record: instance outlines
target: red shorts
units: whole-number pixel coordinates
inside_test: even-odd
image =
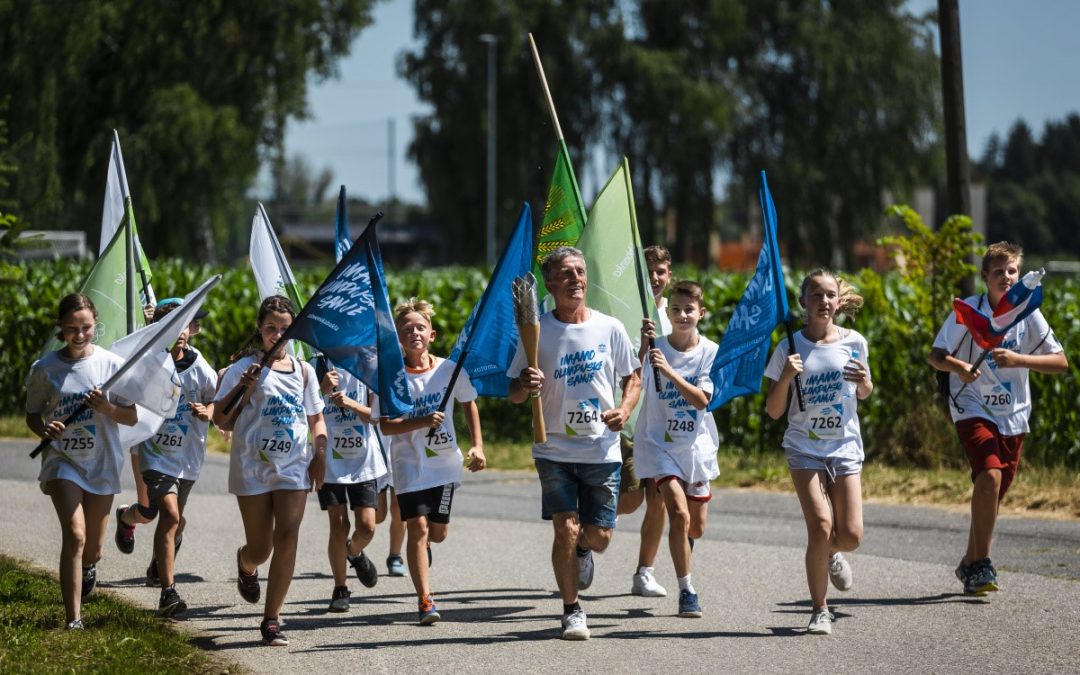
[[[688,500],[698,502],[709,502],[712,496],[711,489],[711,485],[709,481],[705,481],[694,483],[689,483],[674,475],[667,475],[658,477],[654,479],[658,492],[661,485],[670,481],[676,481],[682,488]]]
[[[1011,484],[1018,469],[1025,434],[1010,436],[1001,435],[995,423],[979,418],[968,418],[955,423],[959,438],[969,462],[973,481],[982,472],[992,469],[1000,470],[1002,476],[999,494],[999,500],[1003,498]]]

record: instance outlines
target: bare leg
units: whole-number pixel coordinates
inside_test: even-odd
[[[166,588],[174,583],[175,542],[179,529],[181,519],[178,496],[172,492],[162,496],[158,501],[159,514],[154,541],[155,556],[157,563],[157,568],[162,587]]]
[[[570,605],[578,601],[578,581],[579,573],[576,550],[577,543],[581,530],[576,512],[554,513],[552,520],[554,528],[554,538],[552,550],[552,562],[558,588],[561,594],[564,605]]]
[[[688,539],[690,530],[691,518],[685,493],[678,481],[670,480],[660,484],[660,492],[666,504],[669,521],[669,546],[677,578],[686,577],[691,571],[691,551]]]
[[[978,474],[974,482],[971,504],[971,519],[968,548],[964,560],[967,565],[990,556],[993,534],[999,507],[999,496],[1001,481],[1001,470],[989,469]]]
[[[273,492],[274,527],[273,532],[273,553],[267,578],[267,587],[264,617],[278,618],[293,577],[300,524],[303,517],[307,499],[307,490],[279,490]]]
[[[389,532],[389,555],[394,556],[400,556],[405,538],[406,530],[405,524],[401,517],[396,492],[391,489],[391,499],[390,508],[391,522]]]
[[[829,491],[830,500],[834,511],[834,529],[829,553],[855,551],[860,545],[863,534],[863,515],[860,474],[837,476]]]
[[[833,524],[832,511],[825,490],[825,473],[816,471],[793,469],[791,475],[802,509],[807,530],[808,539],[805,557],[805,564],[808,585],[814,609],[827,608],[826,596],[828,584],[828,561]]]
[[[409,573],[418,596],[422,598],[431,593],[429,585],[427,551],[429,530],[428,521],[425,516],[418,516],[405,522],[408,532],[408,541],[406,549]]]
[[[61,527],[62,535],[62,543],[59,564],[59,573],[65,610],[66,621],[70,622],[81,618],[81,589],[82,583],[81,566],[86,537],[84,513],[82,504],[83,492],[79,486],[67,480],[55,479],[47,483],[48,490]]]
[[[645,492],[646,508],[640,530],[641,537],[638,562],[639,567],[653,567],[658,553],[664,530],[666,506],[665,501],[658,491],[655,481],[647,478],[641,491]]]
[[[346,557],[350,525],[346,504],[328,506],[327,510],[329,521],[329,537],[327,551],[335,587],[345,586],[347,582]]]
[[[376,510],[372,508],[364,507],[362,508],[354,509],[354,518],[356,525],[351,537],[350,546],[350,555],[360,555],[370,543],[374,536],[376,524]]]

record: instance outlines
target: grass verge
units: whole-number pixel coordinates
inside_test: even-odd
[[[82,617],[88,629],[81,631],[69,631],[64,628],[64,609],[59,583],[54,577],[19,560],[0,555],[0,672],[11,673],[36,672],[141,673],[241,672],[239,668],[223,663],[192,644],[190,639],[144,609],[137,608],[107,593],[95,592],[82,606]]]

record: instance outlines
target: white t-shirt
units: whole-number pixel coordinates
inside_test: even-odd
[[[801,330],[794,335],[795,347],[802,358],[804,368],[801,379],[806,411],[800,413],[794,382],[792,382],[787,416],[788,426],[783,439],[783,447],[788,450],[817,457],[836,457],[863,461],[864,455],[859,420],[857,414],[857,398],[854,393],[855,384],[843,380],[843,368],[853,358],[857,358],[866,368],[869,379],[868,348],[865,338],[856,331],[838,327],[842,337],[834,343],[814,343],[805,338]],[[774,351],[764,373],[765,377],[777,381],[782,373],[789,353],[787,340],[782,340]]]
[[[204,405],[212,402],[217,390],[217,373],[197,350],[189,346],[187,350],[194,353],[195,361],[182,371],[178,371],[181,393],[174,417],[165,421],[151,439],[137,446],[142,471],[153,470],[169,476],[189,480],[197,480],[204,462],[209,421],[200,420],[194,414],[191,403]]]
[[[1031,412],[1031,400],[1029,384],[1029,368],[998,368],[992,358],[987,357],[979,367],[980,378],[965,387],[958,376],[950,373],[950,411],[954,422],[971,418],[982,418],[994,423],[1001,434],[1009,436],[1029,432],[1028,420]],[[1062,352],[1063,348],[1040,311],[1036,310],[1022,321],[1008,330],[999,346],[1026,355],[1034,352],[1040,355]],[[935,338],[933,346],[951,353],[959,346],[956,358],[972,364],[981,355],[982,349],[971,340],[965,327],[957,323],[955,310],[949,316]],[[977,307],[981,297],[977,295],[964,299],[970,306]],[[988,301],[982,297],[982,312],[990,314]]]
[[[307,417],[322,412],[323,406],[314,369],[309,365],[290,356],[293,372],[283,372],[262,368],[250,400],[237,416],[232,437],[229,482],[229,492],[239,496],[263,494],[275,490],[307,490],[312,486],[307,472],[313,453],[308,439],[309,431]],[[223,375],[219,389],[219,396],[224,397],[237,385],[244,371],[258,360],[254,354],[232,364]],[[218,399],[215,405],[225,406],[224,399]]]
[[[428,427],[391,436],[392,484],[397,494],[409,493],[449,484],[457,486],[461,481],[464,459],[458,445],[453,421],[454,401],[469,402],[477,399],[477,393],[466,371],[461,369],[445,411],[445,421],[432,438],[428,441]],[[413,402],[413,410],[406,415],[406,420],[422,417],[436,411],[448,386],[456,363],[434,356],[434,367],[421,371],[406,368],[408,384]],[[372,405],[372,417],[379,417],[379,398],[375,396]]]
[[[671,334],[672,330],[672,326],[667,313],[667,298],[662,296],[657,303],[659,321],[658,332],[661,335],[667,336]]]
[[[634,431],[634,468],[639,478],[653,478],[674,475],[689,483],[708,481],[720,475],[716,457],[719,438],[713,415],[706,410],[698,410],[679,392],[672,381],[661,374],[661,392],[656,391],[653,368],[644,366],[640,411]],[[700,335],[698,345],[685,352],[677,351],[666,337],[657,338],[656,345],[673,369],[688,382],[711,396],[713,389],[710,373],[718,348],[716,343]]]
[[[124,461],[117,423],[88,407],[68,424],[61,438],[52,442],[42,454],[42,464],[38,479],[44,492],[46,482],[55,479],[69,480],[87,492],[100,495],[121,493],[120,477]],[[61,355],[61,351],[50,352],[33,364],[26,378],[26,413],[41,415],[46,425],[54,421],[62,422],[80,405],[88,392],[104,384],[124,364],[122,359],[101,346],[94,346],[91,355],[77,359],[70,359]],[[108,393],[109,400],[115,404],[125,406],[131,403]]]
[[[588,319],[578,325],[560,322],[552,312],[541,315],[538,364],[545,377],[540,393],[547,435],[546,444],[533,443],[533,457],[567,463],[598,463],[621,462],[618,432],[610,431],[600,418],[601,412],[614,408],[615,390],[624,377],[631,375],[640,365],[625,329],[618,320],[591,308]],[[529,362],[519,341],[515,356],[507,372],[511,378],[517,378]]]
[[[330,394],[323,397],[325,406],[323,412],[328,434],[325,483],[336,484],[354,484],[377,479],[386,474],[387,468],[372,425],[362,422],[358,412],[332,404]],[[366,405],[368,401],[368,388],[348,371],[338,369],[340,379],[338,388],[353,400]]]

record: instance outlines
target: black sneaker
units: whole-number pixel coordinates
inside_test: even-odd
[[[274,618],[264,618],[261,624],[260,629],[261,634],[264,644],[271,646],[287,646],[289,642],[286,636],[281,632],[278,619]]]
[[[158,571],[156,558],[152,558],[146,571],[145,585],[148,587],[160,587],[161,583]]]
[[[347,556],[348,561],[355,571],[358,579],[364,586],[370,588],[376,586],[378,579],[378,573],[375,565],[366,555],[363,551],[357,556]]]
[[[96,568],[96,564],[91,564],[88,566],[84,565],[82,569],[82,581],[81,598],[84,600],[92,593],[96,586],[97,581]]]
[[[166,618],[174,617],[179,615],[186,611],[187,606],[176,590],[175,585],[173,585],[163,589],[160,597],[159,606],[155,616]]]
[[[261,592],[257,568],[249,574],[244,572],[240,562],[240,552],[243,547],[237,549],[237,569],[238,575],[237,584],[237,588],[243,599],[250,603],[257,603],[261,596]],[[273,625],[277,626],[276,620]]]
[[[135,526],[125,524],[121,518],[122,514],[130,508],[128,505],[122,505],[115,510],[116,529],[114,539],[117,547],[123,554],[132,554],[135,544]]]
[[[339,586],[334,588],[332,599],[329,606],[328,611],[333,612],[347,612],[350,608],[350,598],[351,594],[347,586]]]

